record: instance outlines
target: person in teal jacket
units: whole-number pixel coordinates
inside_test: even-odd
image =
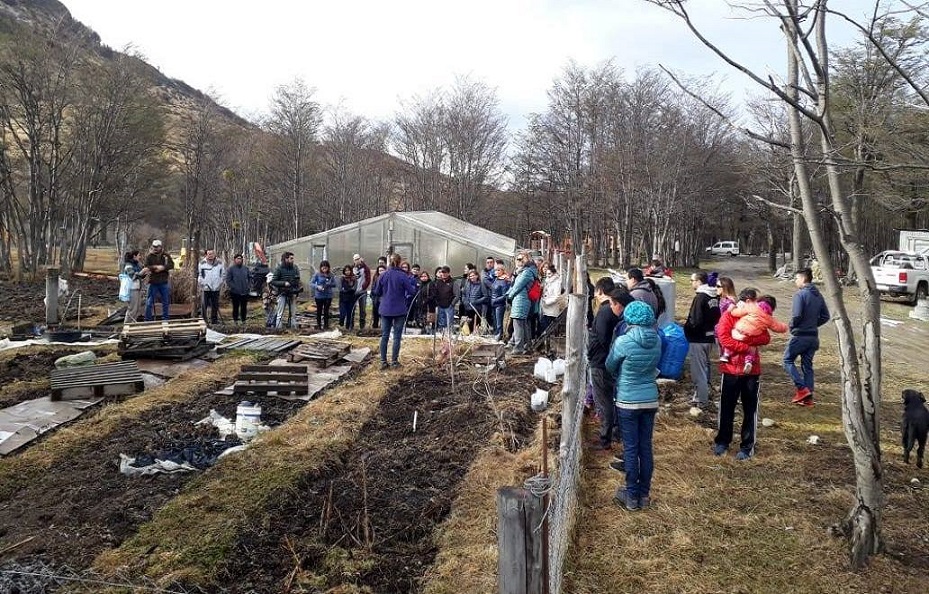
[[[506,294],[506,300],[511,303],[510,317],[513,322],[514,331],[513,342],[513,354],[517,355],[526,354],[528,350],[530,338],[530,327],[529,318],[532,312],[533,305],[528,296],[528,290],[533,281],[538,278],[538,270],[525,251],[516,256],[517,266],[521,267],[516,274],[513,284]]]
[[[661,354],[661,343],[655,326],[655,314],[653,309],[644,301],[634,301],[624,308],[623,318],[628,326],[626,333],[614,340],[606,361],[606,368],[616,379],[616,395],[615,399],[624,448],[624,467],[626,478],[626,485],[617,489],[614,500],[629,510],[637,510],[648,506],[654,465],[652,443],[655,416],[658,408],[657,368]]]

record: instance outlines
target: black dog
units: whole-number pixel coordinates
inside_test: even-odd
[[[902,394],[904,405],[902,433],[904,452],[904,462],[909,464],[909,455],[914,446],[918,442],[916,465],[919,469],[923,467],[924,452],[929,430],[929,410],[925,405],[926,400],[922,393],[914,390],[906,389]]]

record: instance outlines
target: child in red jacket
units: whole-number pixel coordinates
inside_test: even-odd
[[[765,301],[740,301],[731,311],[732,316],[737,319],[731,333],[732,338],[744,342],[750,337],[755,338],[770,330],[779,333],[784,333],[788,332],[788,326],[773,317],[773,310],[770,304]],[[757,348],[746,354],[744,363],[745,373],[749,373],[758,357]],[[731,354],[729,350],[723,348],[720,358],[720,362],[728,362]]]

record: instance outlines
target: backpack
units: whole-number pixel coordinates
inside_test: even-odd
[[[658,367],[658,377],[679,380],[683,374],[685,361],[689,347],[689,343],[681,326],[675,323],[670,323],[657,330],[662,344],[662,349]]]
[[[118,299],[123,302],[129,302],[131,298],[131,291],[133,283],[133,280],[131,276],[125,272],[123,272],[118,275],[119,281],[119,286]]]
[[[528,297],[531,302],[537,302],[541,299],[543,291],[542,286],[537,276],[530,285],[528,289]]]

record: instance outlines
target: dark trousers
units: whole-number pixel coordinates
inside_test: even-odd
[[[354,308],[356,299],[354,294],[349,295],[340,295],[339,306],[339,322],[342,327],[346,329],[354,329]]]
[[[316,310],[316,320],[318,329],[329,329],[331,315],[331,311],[332,298],[315,298]]]
[[[614,428],[618,426],[616,416],[615,393],[615,379],[605,368],[591,367],[590,372],[595,402],[600,418],[599,438],[602,445],[609,446],[613,440]]]
[[[741,400],[743,416],[740,445],[740,450],[750,455],[754,453],[759,403],[759,375],[737,375],[723,374],[718,422],[718,431],[714,443],[728,447],[732,441],[734,417],[736,405]]]
[[[376,298],[372,298],[372,328],[378,328],[380,323],[380,315],[379,313],[380,299]]]
[[[247,305],[248,295],[240,295],[232,293],[231,292],[230,297],[232,304],[232,314],[234,322],[246,322],[247,316]]]
[[[356,303],[358,308],[358,318],[359,322],[358,327],[359,329],[363,329],[365,325],[366,319],[367,293],[360,293],[356,299]]]
[[[218,324],[219,306],[219,291],[213,291],[203,290],[202,314],[203,320],[213,324]],[[210,309],[210,315],[207,319],[207,310]]]

